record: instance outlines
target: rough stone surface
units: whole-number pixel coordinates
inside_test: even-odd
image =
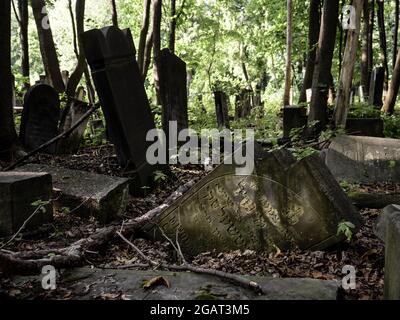
[[[60,116],[60,102],[58,94],[51,86],[44,84],[37,84],[39,85],[32,86],[25,95],[23,111],[21,120],[20,133],[20,141],[29,149],[35,149],[55,137],[58,133],[58,124]],[[55,145],[54,145],[47,148],[45,151],[49,153],[55,153]]]
[[[338,296],[338,282],[309,279],[275,279],[271,277],[245,277],[259,283],[266,291],[266,295],[257,295],[251,290],[240,287],[216,277],[198,274],[155,271],[102,270],[96,269],[81,268],[67,271],[61,275],[59,281],[76,295],[76,299],[84,300],[99,299],[105,294],[114,295],[116,299],[137,300],[262,300],[336,300]],[[143,284],[147,281],[161,276],[170,282],[171,287],[158,286],[148,290],[143,289]],[[20,277],[14,280],[18,283],[26,282],[30,278]],[[39,277],[36,282],[36,286],[41,286]]]
[[[385,71],[383,67],[379,67],[372,70],[374,71],[371,73],[371,77],[369,95],[369,104],[373,105],[378,108],[381,108],[383,105],[383,98],[382,100],[384,88],[385,75]]]
[[[352,183],[368,183],[387,182],[396,183],[400,182],[400,140],[392,139],[365,137],[347,136],[343,135],[334,139],[328,150],[323,151],[323,158],[325,158],[325,162],[328,167],[337,180]]]
[[[109,137],[114,144],[121,167],[133,176],[132,193],[137,194],[143,192],[143,187],[150,187],[153,183],[153,173],[157,170],[156,166],[150,166],[146,160],[146,152],[152,143],[146,141],[146,135],[150,130],[155,129],[155,125],[141,75],[135,57],[135,50],[129,29],[123,30],[113,27],[107,27],[99,30],[95,29],[82,34],[85,54],[92,71],[93,78],[107,124]]]
[[[287,106],[283,108],[283,138],[285,139],[289,139],[292,130],[304,127],[307,123],[307,117],[306,112],[307,112],[306,108],[294,106]]]
[[[128,197],[129,179],[125,179],[61,168],[42,165],[30,164],[18,169],[19,171],[46,172],[52,175],[54,188],[60,190],[62,194],[60,198],[56,201],[56,205],[60,208],[64,207],[74,211],[75,214],[95,217],[101,222],[106,223],[114,219],[123,212],[126,207]]]
[[[169,236],[175,239],[177,230],[179,231],[179,242],[185,253],[195,255],[201,252],[216,250],[225,251],[240,249],[249,249],[263,251],[268,251],[277,247],[283,250],[294,248],[317,250],[324,249],[343,240],[343,235],[337,235],[338,224],[344,219],[360,226],[360,216],[322,161],[316,155],[297,162],[288,151],[282,150],[273,152],[257,151],[254,175],[242,176],[236,174],[237,165],[221,165],[194,187],[173,205],[160,215],[159,220],[148,226],[148,233],[162,239],[159,228],[163,229]]]
[[[52,178],[49,174],[28,172],[24,173],[18,172],[10,172],[6,173],[0,173],[0,237],[4,237],[12,235],[18,231],[29,217],[30,217],[38,207],[32,206],[33,203],[39,201],[47,201],[51,200],[52,194]],[[26,226],[27,231],[40,227],[44,224],[52,222],[53,214],[53,208],[51,202],[42,208],[46,210],[39,210],[32,218]]]
[[[376,226],[376,233],[385,243],[386,247],[385,252],[385,299],[392,300],[400,300],[400,205],[392,205],[385,208]]]
[[[379,137],[384,137],[384,121],[380,118],[348,118],[346,126],[346,132],[350,135],[362,136]]]

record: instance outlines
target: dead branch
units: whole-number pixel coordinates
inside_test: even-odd
[[[66,138],[70,135],[88,118],[101,106],[98,104],[94,104],[88,111],[88,112],[83,115],[71,128],[57,136],[45,143],[40,146],[15,162],[4,169],[1,171],[9,171],[14,169],[18,166],[22,164],[27,160],[41,151],[54,144],[60,140],[64,138]]]
[[[111,225],[100,229],[87,238],[82,239],[65,248],[51,249],[46,250],[11,253],[4,250],[0,250],[0,270],[6,274],[11,274],[34,275],[40,273],[42,266],[51,265],[57,269],[63,269],[85,265],[85,257],[87,253],[96,252],[106,247],[111,241],[115,240],[117,234],[121,229],[121,225]],[[138,218],[132,219],[124,223],[123,234],[127,238],[135,235],[146,225],[156,218],[174,202],[191,188],[195,183],[194,179],[181,187],[167,198],[163,204]]]

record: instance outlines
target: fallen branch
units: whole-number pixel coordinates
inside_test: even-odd
[[[34,251],[11,253],[8,251],[0,250],[0,269],[3,273],[8,274],[35,275],[41,272],[42,266],[51,265],[57,269],[64,269],[74,267],[82,266],[86,263],[85,256],[91,252],[96,252],[106,247],[109,243],[117,238],[117,233],[122,230],[121,225],[112,225],[100,229],[87,238],[82,239],[65,248],[43,250],[39,251]],[[167,198],[163,204],[140,217],[128,221],[123,224],[123,232],[124,236],[129,237],[135,235],[146,225],[156,218],[175,201],[185,193],[195,184],[194,179],[181,187]]]
[[[71,128],[50,140],[29,153],[18,160],[1,171],[9,171],[14,169],[18,166],[22,164],[27,160],[38,153],[59,141],[60,140],[69,137],[79,126],[97,110],[100,106],[99,104],[95,104],[78,120],[77,121]]]

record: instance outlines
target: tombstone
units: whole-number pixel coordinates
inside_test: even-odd
[[[287,106],[283,108],[283,138],[286,139],[290,139],[291,133],[293,129],[296,129],[304,127],[307,123],[307,111],[306,109],[302,107],[292,106]]]
[[[237,120],[243,118],[247,118],[251,113],[252,108],[251,101],[251,92],[246,89],[241,91],[241,93],[236,96],[235,107],[235,119]]]
[[[65,132],[70,129],[74,125],[90,110],[90,106],[86,103],[82,101],[78,100],[73,100],[71,104],[66,108],[64,109],[61,121],[60,122],[60,133]],[[62,154],[69,154],[76,153],[79,148],[89,121],[89,118],[88,118],[80,124],[69,136],[60,140],[57,144],[57,153]]]
[[[400,140],[381,138],[343,135],[338,137],[333,140],[329,148],[322,153],[325,163],[338,181],[345,181],[349,183],[377,183],[381,182],[390,183],[396,183],[400,182]]]
[[[174,54],[168,49],[163,49],[160,54],[160,68],[159,73],[160,95],[162,107],[162,120],[164,132],[169,136],[169,123],[176,120],[177,124],[178,133],[185,129],[188,129],[189,125],[188,120],[188,105],[187,80],[186,63]]]
[[[131,192],[135,194],[141,194],[144,187],[150,187],[153,182],[153,172],[160,169],[147,163],[146,152],[152,143],[145,140],[149,130],[155,129],[155,125],[141,75],[135,57],[135,51],[131,34],[128,28],[122,31],[115,27],[107,27],[100,30],[96,29],[83,33],[82,38],[85,54],[92,71],[93,78],[107,124],[110,140],[115,146],[120,165],[126,173],[134,177]]]
[[[371,74],[371,77],[369,93],[369,104],[374,106],[378,108],[379,110],[383,105],[383,95],[384,87],[385,75],[385,71],[383,67],[378,67],[380,68],[375,68]]]
[[[346,132],[350,135],[366,136],[375,137],[384,137],[384,123],[383,119],[379,118],[348,118],[346,125]]]
[[[229,120],[229,102],[228,97],[225,92],[219,91],[215,91],[214,94],[215,105],[216,111],[217,123],[219,128],[228,128],[230,127]]]
[[[400,205],[390,205],[384,209],[383,213],[379,218],[375,230],[380,239],[385,242],[385,277],[384,296],[386,300],[400,300],[400,247]]]
[[[129,187],[129,179],[115,177],[69,169],[38,164],[29,164],[17,169],[20,172],[41,172],[50,173],[53,179],[53,187],[60,190],[60,194],[54,202],[55,206],[59,209],[63,208],[67,208],[77,215],[87,217],[93,217],[102,223],[107,223],[112,221],[124,213],[127,204]]]
[[[52,197],[52,177],[46,173],[38,173],[28,172],[24,173],[16,172],[2,172],[0,175],[0,237],[4,237],[13,235],[20,229],[30,216],[32,216],[26,226],[26,230],[34,230],[47,223],[51,223],[53,218],[53,207],[50,201]],[[39,208],[33,204],[38,201],[48,202],[33,217],[32,214]]]
[[[50,86],[45,84],[38,84],[29,89],[25,96],[20,128],[20,139],[24,146],[30,150],[33,150],[57,136],[58,132],[58,124],[60,116],[60,102],[58,93]],[[55,152],[56,146],[52,145],[43,151],[51,154]]]
[[[157,239],[164,239],[160,229],[172,239],[178,239],[183,251],[189,255],[216,250],[222,252],[239,250],[274,251],[276,247],[282,250],[298,248],[305,250],[323,250],[344,240],[344,236],[337,233],[338,225],[341,221],[349,221],[359,228],[360,224],[360,216],[322,161],[315,155],[297,162],[288,150],[269,152],[257,149],[255,169],[252,175],[237,175],[237,165],[221,165],[163,212],[154,223],[146,226],[147,233]]]

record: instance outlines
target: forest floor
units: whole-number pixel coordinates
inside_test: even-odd
[[[220,270],[225,272],[244,275],[271,276],[278,278],[309,278],[340,281],[343,277],[342,268],[346,265],[354,266],[357,271],[357,289],[343,293],[344,299],[374,300],[383,298],[384,274],[384,245],[373,232],[373,227],[381,210],[364,209],[361,212],[364,223],[363,227],[350,243],[344,243],[339,247],[323,252],[308,252],[294,251],[269,254],[250,251],[242,252],[206,252],[187,260],[196,266]],[[100,226],[92,219],[84,219],[56,211],[54,223],[48,228],[20,237],[6,249],[16,252],[20,251],[61,248],[67,246],[76,241],[89,236]],[[32,159],[31,163],[42,163],[103,174],[119,176],[120,172],[112,146],[105,146],[82,149],[77,155],[60,156],[39,155]],[[172,167],[174,178],[161,183],[158,187],[143,198],[131,198],[126,213],[126,219],[137,217],[162,204],[166,198],[180,186],[195,178],[201,178],[207,174],[201,166],[189,166],[187,167]],[[109,244],[107,250],[100,255],[93,254],[87,261],[87,265],[107,269],[120,268],[127,265],[146,263],[131,248],[121,241],[116,241]],[[31,292],[32,285],[28,282],[18,286],[9,279],[2,278],[0,273],[0,296],[18,299],[74,299],[74,292],[62,286],[51,292]],[[143,253],[154,261],[177,263],[177,255],[169,243],[155,242],[143,238],[132,241]],[[368,186],[369,192],[374,192],[374,187]],[[378,192],[383,186],[376,186]]]

